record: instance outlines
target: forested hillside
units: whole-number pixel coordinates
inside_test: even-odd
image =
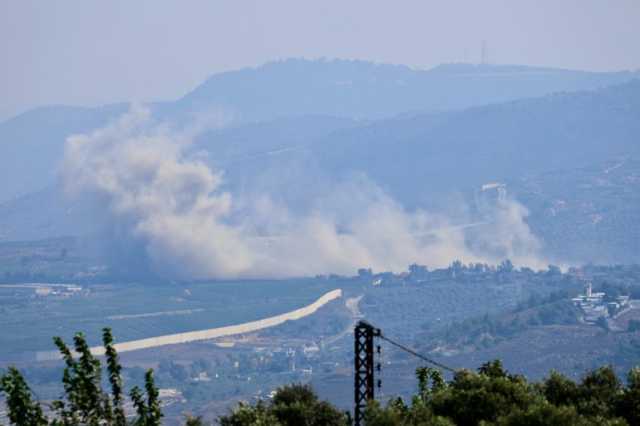
[[[184,124],[208,116],[221,116],[237,124],[272,120],[284,117],[302,117],[310,115],[325,115],[350,119],[369,120],[393,116],[411,111],[436,111],[457,109],[565,91],[591,90],[625,82],[637,77],[639,73],[627,72],[596,73],[529,67],[505,66],[445,65],[426,71],[414,70],[404,66],[386,65],[360,61],[310,61],[294,59],[215,75],[179,100],[149,104],[155,117],[161,121]],[[128,109],[128,105],[113,104],[102,107],[82,107],[50,106],[29,111],[0,124],[0,179],[5,183],[0,190],[0,202],[41,189],[53,183],[62,155],[65,138],[72,134],[100,128]]]

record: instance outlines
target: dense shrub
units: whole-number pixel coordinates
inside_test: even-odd
[[[371,401],[366,410],[364,419],[366,426],[538,426],[550,425],[607,426],[640,425],[640,369],[634,369],[629,374],[626,387],[620,382],[610,367],[602,367],[586,374],[579,384],[556,372],[551,372],[546,379],[538,383],[528,382],[523,376],[509,374],[498,360],[484,364],[477,372],[466,370],[459,370],[449,382],[445,381],[438,370],[430,368],[419,368],[416,372],[419,384],[418,391],[408,403],[399,398],[391,399],[384,408],[378,401]],[[279,425],[347,425],[350,419],[328,404],[320,401],[308,386],[295,385],[279,389],[270,403],[259,402],[255,405],[240,404],[230,415],[219,419],[222,426]]]
[[[221,417],[219,421],[222,426],[239,426],[262,425],[287,426],[344,426],[350,423],[347,414],[340,411],[325,401],[320,401],[309,385],[289,385],[278,389],[270,403],[260,402],[253,406],[241,403],[230,415]]]
[[[556,372],[552,372],[545,380],[539,383],[530,383],[523,376],[508,374],[498,360],[485,364],[476,372],[461,369],[447,384],[436,381],[429,383],[424,379],[438,373],[434,369],[417,369],[420,390],[409,406],[400,400],[393,400],[383,409],[377,402],[369,405],[366,415],[367,425],[444,425],[449,424],[465,426],[568,425],[594,426],[599,425],[640,425],[640,369],[634,369],[629,374],[627,386],[622,385],[611,367],[602,367],[587,374],[580,383],[576,383]]]

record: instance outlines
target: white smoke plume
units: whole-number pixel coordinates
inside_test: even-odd
[[[131,234],[144,243],[148,256],[159,271],[183,278],[286,277],[331,273],[351,274],[359,267],[370,267],[377,271],[389,270],[402,271],[412,262],[440,268],[454,261],[495,263],[508,257],[518,264],[539,267],[545,264],[537,259],[539,244],[525,223],[526,210],[515,201],[504,202],[497,207],[496,219],[475,237],[481,242],[482,252],[469,247],[463,227],[452,226],[446,217],[421,211],[408,212],[364,176],[358,176],[332,189],[327,196],[316,200],[314,208],[305,214],[293,214],[287,207],[276,203],[266,195],[242,201],[243,214],[239,215],[232,195],[221,190],[223,174],[210,169],[203,161],[185,153],[194,134],[176,132],[155,123],[146,109],[132,106],[131,111],[112,124],[89,134],[70,137],[66,145],[64,175],[67,191],[72,194],[88,192],[101,194],[107,201],[107,208],[114,219],[131,225]]]

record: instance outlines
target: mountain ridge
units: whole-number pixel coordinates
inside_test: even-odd
[[[214,75],[193,91],[174,101],[148,104],[154,117],[160,121],[187,123],[197,116],[221,109],[231,114],[235,123],[240,125],[252,122],[268,122],[279,118],[321,115],[365,121],[406,114],[413,115],[428,112],[464,109],[470,107],[539,96],[561,91],[591,90],[626,81],[640,74],[636,72],[596,73],[576,71],[544,69],[522,66],[474,65],[445,65],[426,71],[414,70],[402,65],[375,64],[363,61],[324,61],[288,60]],[[60,106],[40,107],[0,123],[0,178],[5,184],[0,190],[0,202],[47,187],[55,177],[55,169],[61,160],[65,138],[74,133],[85,133],[105,125],[128,110],[127,104],[120,103],[91,108]]]

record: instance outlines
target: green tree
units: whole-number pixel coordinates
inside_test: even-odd
[[[453,379],[444,391],[434,394],[431,405],[435,414],[452,419],[456,425],[476,425],[482,420],[490,422],[517,409],[526,409],[535,397],[530,386],[522,376],[512,376],[503,370],[499,362],[486,363],[481,367],[479,373],[463,370],[455,374]]]
[[[105,328],[103,331],[103,342],[105,350],[107,365],[107,369],[109,376],[109,382],[111,386],[113,407],[113,422],[115,426],[126,426],[126,420],[123,405],[123,382],[121,376],[122,367],[121,367],[117,353],[113,344],[113,337],[109,328]]]
[[[561,425],[594,426],[598,425],[611,426],[635,425],[640,423],[640,369],[634,369],[629,373],[628,386],[624,387],[610,367],[601,367],[587,374],[579,384],[553,371],[543,383],[530,383],[522,376],[509,374],[498,360],[482,364],[477,372],[462,370],[456,373],[450,382],[431,380],[432,369],[421,368],[416,371],[418,382],[418,394],[413,397],[410,407],[400,399],[393,399],[384,409],[376,400],[370,403],[365,414],[366,426],[417,425],[431,425],[532,426]]]
[[[122,369],[114,345],[110,329],[104,328],[102,336],[111,391],[110,395],[103,390],[101,382],[102,370],[100,361],[92,354],[83,334],[79,333],[74,336],[74,349],[73,353],[61,338],[55,337],[54,342],[58,348],[65,363],[62,380],[64,392],[64,396],[50,405],[55,415],[51,421],[44,415],[41,406],[34,401],[30,390],[21,373],[12,366],[0,379],[0,390],[5,394],[10,422],[16,425],[36,425],[69,426],[84,425],[93,426],[104,425],[123,426],[127,424],[123,407],[124,400],[121,373]],[[158,398],[158,390],[154,383],[152,370],[148,370],[145,377],[145,387],[146,399],[140,389],[136,387],[131,391],[131,397],[138,412],[138,418],[133,421],[133,425],[146,426],[159,426],[162,415]]]
[[[557,406],[567,406],[575,404],[577,402],[579,395],[578,385],[574,382],[556,371],[552,371],[549,377],[544,382],[541,387],[541,389],[547,401]]]
[[[111,420],[113,416],[109,400],[101,389],[101,371],[100,362],[91,354],[90,349],[83,334],[78,332],[74,337],[75,352],[79,355],[76,360],[71,351],[60,337],[55,337],[54,342],[62,355],[66,365],[63,374],[63,383],[65,395],[65,400],[57,400],[53,404],[63,424],[68,425],[84,424],[89,425],[98,425],[101,419]]]
[[[627,424],[623,419],[606,419],[602,417],[597,417],[591,418],[580,415],[574,406],[557,406],[544,402],[532,405],[526,410],[515,410],[507,415],[500,417],[495,423],[480,423],[484,426],[494,425],[497,426],[548,426],[555,425],[588,426],[626,426]]]
[[[640,424],[640,368],[633,369],[629,374],[626,387],[622,384],[611,367],[602,367],[588,373],[579,384],[556,372],[552,372],[542,383],[529,383],[523,376],[510,374],[497,359],[483,364],[477,371],[461,370],[455,373],[453,379],[446,383],[438,370],[422,367],[417,369],[418,391],[408,406],[401,398],[391,399],[384,408],[378,401],[370,401],[365,412],[365,425],[370,426],[492,426],[536,426],[559,425],[594,426],[619,426]],[[271,403],[259,402],[255,405],[241,404],[228,416],[220,418],[220,424],[225,426],[274,425],[349,425],[350,418],[325,402],[320,402],[310,386],[294,385],[278,389]]]
[[[160,426],[161,422],[162,414],[160,406],[160,402],[158,398],[159,394],[157,387],[155,385],[153,375],[153,370],[149,369],[145,375],[145,388],[147,396],[146,401],[142,390],[136,386],[129,393],[138,414],[138,418],[134,423],[135,426]]]
[[[446,384],[442,375],[439,370],[427,367],[420,367],[416,369],[416,376],[418,380],[418,386],[419,394],[417,395],[424,403],[428,402],[435,393],[444,390]]]
[[[223,426],[277,425],[286,426],[344,426],[348,424],[347,415],[324,401],[320,401],[310,386],[294,384],[282,387],[277,390],[271,402],[267,404],[260,402],[253,406],[241,404],[228,416],[220,417],[219,422]]]
[[[396,398],[389,401],[386,408],[382,408],[376,400],[369,403],[365,412],[365,424],[368,426],[393,426],[398,425],[451,426],[455,425],[452,421],[443,417],[434,414],[431,404],[433,396],[446,390],[446,384],[439,370],[427,367],[421,367],[416,369],[416,377],[418,380],[418,394],[413,397],[411,406],[405,405],[401,398]]]
[[[201,416],[196,416],[186,415],[185,418],[185,426],[204,426],[208,423],[205,423]]]
[[[640,368],[636,367],[631,370],[628,375],[627,380],[628,383],[626,388],[620,397],[617,406],[617,412],[619,416],[625,419],[631,425],[640,425]]]
[[[583,379],[579,387],[579,399],[575,402],[581,413],[588,415],[603,415],[607,417],[614,415],[616,405],[623,392],[621,383],[612,367],[606,366],[597,369],[587,374]]]
[[[9,409],[8,413],[9,419],[13,424],[20,425],[32,425],[37,426],[42,425],[46,425],[48,422],[39,404],[33,401],[30,388],[18,370],[10,366],[7,372],[0,380],[0,390],[6,395],[6,404]]]

